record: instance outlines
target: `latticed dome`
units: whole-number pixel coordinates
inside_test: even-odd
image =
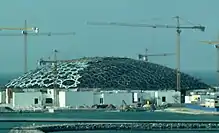
[[[126,58],[110,57],[98,57],[94,58],[85,58],[76,60],[73,62],[58,62],[57,69],[57,75],[55,76],[54,71],[54,67],[51,65],[46,65],[33,71],[28,72],[28,73],[21,76],[16,79],[14,79],[5,86],[11,88],[53,88],[54,84],[54,80],[57,76],[56,84],[57,83],[56,87],[61,88],[96,88],[107,89],[111,88],[116,89],[141,89],[145,90],[166,89],[176,89],[176,75],[175,70],[164,66],[148,62]],[[181,85],[182,89],[196,89],[209,88],[210,86],[182,72],[181,77]]]

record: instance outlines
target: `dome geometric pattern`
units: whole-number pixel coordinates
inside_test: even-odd
[[[152,63],[128,58],[110,57],[97,57],[93,58],[85,58],[76,60],[73,62],[57,62],[57,74],[54,73],[54,67],[52,64],[48,64],[27,73],[13,80],[6,85],[6,87],[11,88],[51,88],[56,87],[64,89],[77,88],[87,88],[116,89],[150,90],[163,89],[176,89],[176,75],[175,70],[164,66]],[[210,88],[210,86],[202,82],[195,78],[184,73],[181,73],[181,88],[186,90],[191,89],[197,89]]]

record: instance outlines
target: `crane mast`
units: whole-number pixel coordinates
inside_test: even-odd
[[[171,25],[167,25],[153,24],[155,25],[147,24],[134,24],[126,23],[110,22],[87,22],[88,25],[104,25],[119,26],[136,27],[142,27],[159,28],[171,28],[176,29],[177,36],[176,43],[176,56],[177,54],[176,59],[176,87],[177,91],[181,91],[181,87],[180,82],[181,82],[180,77],[180,39],[181,29],[198,29],[203,32],[205,31],[205,27],[200,25],[188,26],[181,26],[180,23],[180,18],[181,17],[177,16],[175,17],[177,22],[176,26]]]
[[[181,31],[180,26],[179,16],[176,16],[177,22],[176,34],[177,33],[176,39],[177,37],[176,42],[177,46],[176,47],[176,54],[177,52],[176,59],[176,79],[177,77],[176,81],[177,79],[176,84],[177,86],[176,87],[178,91],[181,90],[181,78],[180,65],[181,67],[180,62],[181,64],[180,59],[181,52],[180,47],[180,35]]]
[[[16,28],[18,27],[14,28],[4,27],[0,27],[0,31],[18,31],[16,30],[21,31],[25,31],[23,30],[28,31],[32,31],[36,33],[38,33],[39,28],[34,27],[32,28],[25,27],[23,28]],[[11,90],[10,89],[6,89],[6,94],[7,92],[6,98],[6,102],[7,104],[10,103],[10,98],[12,98]],[[10,34],[4,34],[4,36],[10,36]]]
[[[25,20],[24,23],[24,28],[0,28],[0,30],[7,30],[5,29],[14,30],[22,30],[22,34],[13,33],[5,34],[0,34],[0,36],[24,36],[24,72],[25,74],[28,70],[28,50],[27,37],[30,36],[51,36],[55,35],[56,36],[60,36],[75,35],[75,32],[59,32],[55,33],[49,32],[39,32],[39,28],[34,27],[32,28],[27,28],[27,20]],[[31,30],[35,32],[33,33],[28,33],[30,32],[27,32]]]
[[[27,31],[26,30],[23,31],[24,39],[24,71],[26,74],[27,70]],[[27,22],[25,19],[24,26],[25,30],[27,28]]]
[[[58,66],[57,61],[57,52],[59,51],[55,50],[54,51],[54,79],[55,77],[54,82],[55,80],[54,84],[54,88],[57,88],[57,79],[58,75],[57,77],[58,72],[57,71],[57,64]]]
[[[58,101],[57,103],[58,99],[57,101],[58,97],[58,90],[57,86],[58,88],[57,83],[58,76],[57,65],[58,65],[57,62],[57,52],[59,51],[55,50],[54,51],[54,62],[55,60],[54,67],[54,87],[53,85],[54,89],[54,94],[55,92],[54,97],[54,105],[57,106],[58,106]]]
[[[27,37],[26,36],[28,31],[35,31],[33,32],[37,34],[39,30],[40,29],[35,27],[29,28],[27,26],[26,19],[25,21],[24,28],[9,28],[3,27],[5,28],[0,28],[0,30],[4,31],[5,30],[21,30],[22,32],[23,35],[24,33],[24,41],[25,39],[24,43],[25,47],[24,45],[24,56],[25,54],[24,59],[25,64],[27,64],[27,58],[26,54],[27,56],[26,50],[27,52],[26,48],[27,50]],[[27,66],[25,65],[24,72],[27,68]],[[5,36],[10,36],[10,34],[5,34]]]

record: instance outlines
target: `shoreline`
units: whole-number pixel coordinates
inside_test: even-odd
[[[164,109],[164,112],[168,112],[175,113],[184,114],[199,115],[219,115],[219,112],[211,112],[200,110],[191,109],[183,107],[184,108],[170,108]]]
[[[28,108],[22,109],[21,108],[19,109],[17,108],[12,111],[0,110],[0,113],[56,113],[79,112],[124,112],[118,109],[104,109],[86,108],[51,108],[52,110],[51,112],[49,108],[45,109],[27,109]],[[197,110],[184,107],[168,107],[170,108],[154,110],[154,113],[159,112],[164,112],[175,113],[182,114],[199,115],[219,115],[219,112],[213,112],[201,110]],[[152,112],[148,110],[144,110],[146,111],[139,111],[142,112]]]

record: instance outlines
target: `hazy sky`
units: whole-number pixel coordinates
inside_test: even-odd
[[[0,12],[1,19],[0,23],[1,27],[23,27],[25,18],[28,22],[29,27],[35,26],[39,27],[41,32],[76,32],[76,36],[50,36],[28,37],[28,70],[36,68],[36,62],[39,58],[51,56],[53,49],[58,49],[60,52],[58,56],[59,59],[66,59],[77,58],[85,56],[125,56],[133,58],[137,58],[137,53],[144,53],[144,49],[148,48],[151,53],[175,52],[176,47],[176,38],[175,29],[161,29],[105,26],[98,26],[86,25],[86,21],[93,21],[137,23],[160,24],[166,24],[175,25],[176,22],[171,18],[177,15],[181,16],[184,20],[188,20],[195,24],[201,24],[207,27],[205,32],[190,30],[183,30],[181,36],[181,66],[182,70],[216,70],[216,50],[213,46],[205,44],[201,44],[199,40],[216,40],[219,29],[219,19],[218,10],[219,0],[1,0],[1,5]],[[1,38],[0,61],[1,59],[0,73],[22,72],[24,68],[23,61],[23,37],[6,37],[2,36]],[[175,69],[175,56],[168,57],[150,57],[150,61],[166,65]],[[10,33],[7,31],[1,31],[1,34]],[[185,21],[182,21],[182,24],[190,24]],[[13,31],[13,33],[20,33],[20,31]]]

